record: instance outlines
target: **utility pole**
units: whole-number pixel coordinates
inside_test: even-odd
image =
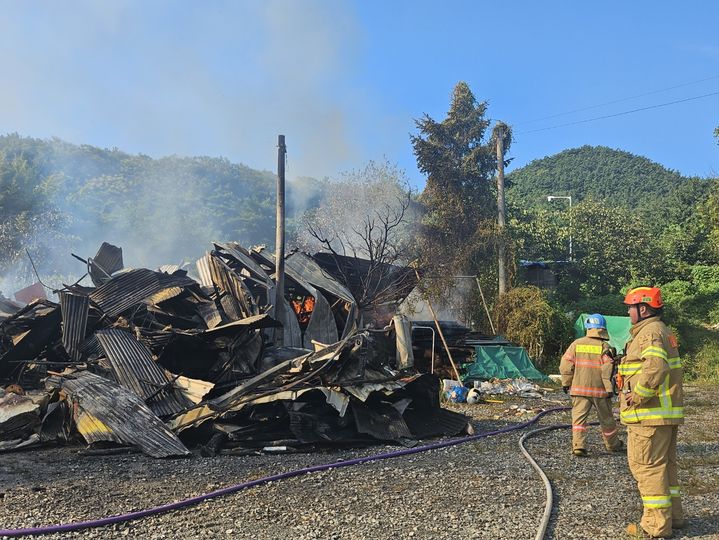
[[[285,229],[285,170],[286,154],[285,135],[278,135],[278,163],[276,207],[276,218],[275,263],[276,267],[275,278],[276,283],[275,306],[275,319],[281,322],[285,322],[284,303]],[[284,328],[279,328],[275,330],[275,345],[282,346],[284,342]]]
[[[494,129],[497,148],[497,195],[498,217],[499,240],[498,245],[498,266],[499,296],[503,295],[507,289],[506,249],[505,242],[506,212],[504,186],[504,141],[506,125],[502,122],[498,122]]]

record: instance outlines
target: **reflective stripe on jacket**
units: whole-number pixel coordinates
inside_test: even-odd
[[[609,346],[606,341],[597,337],[586,336],[575,340],[569,347],[562,357],[560,364],[560,373],[562,377],[562,385],[571,387],[569,393],[573,396],[598,397],[606,397],[612,389],[611,377],[612,371],[612,359],[607,354]]]
[[[662,425],[674,425],[683,423],[684,412],[682,383],[683,371],[675,338],[670,329],[656,316],[645,319],[632,327],[630,332],[632,337],[625,347],[626,355],[617,369],[624,378],[624,385],[620,401],[621,405],[620,418],[623,424]],[[627,397],[631,393],[632,405],[627,405]]]

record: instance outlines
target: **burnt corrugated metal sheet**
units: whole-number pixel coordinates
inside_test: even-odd
[[[307,255],[300,252],[295,252],[288,256],[285,263],[287,268],[291,268],[297,273],[302,275],[304,279],[313,285],[322,289],[350,303],[355,303],[355,300],[348,288],[343,285],[330,274],[322,269],[317,262]]]
[[[162,368],[154,362],[151,352],[130,333],[116,329],[109,329],[96,332],[99,341],[109,361],[116,379],[123,387],[133,392],[145,401],[155,414],[161,417],[172,415],[183,410],[192,405],[179,391],[172,386],[172,382]]]
[[[148,407],[134,394],[124,389],[113,382],[86,371],[61,377],[53,376],[48,379],[48,386],[62,388],[70,397],[74,405],[75,420],[79,431],[88,442],[111,441],[137,446],[145,453],[155,458],[190,455],[189,451],[182,443]]]
[[[63,346],[70,356],[72,360],[77,361],[81,360],[81,353],[79,346],[85,339],[89,309],[89,298],[85,295],[79,295],[66,292],[59,292],[62,320],[62,342]]]
[[[234,243],[215,243],[215,246],[228,254],[244,267],[249,273],[262,282],[269,289],[273,289],[275,284],[262,266],[254,260],[248,252],[238,244]]]
[[[253,304],[251,294],[243,284],[241,280],[226,263],[216,256],[210,256],[209,264],[212,277],[212,282],[222,295],[220,302],[228,317],[233,320],[241,319],[255,314],[250,306]]]
[[[12,348],[3,347],[4,354],[0,357],[0,379],[5,377],[10,378],[14,372],[22,370],[24,365],[23,361],[38,357],[45,348],[49,342],[60,339],[60,324],[61,314],[58,304],[45,300],[39,300],[26,306],[0,323],[0,333],[12,340]]]
[[[12,315],[21,309],[22,305],[17,303],[10,299],[6,298],[0,294],[0,320],[8,317]]]
[[[89,358],[90,357],[96,357],[102,355],[103,353],[102,347],[101,347],[96,335],[93,334],[83,341],[78,347],[82,354]]]
[[[123,264],[122,249],[106,242],[103,242],[95,257],[88,259],[88,263],[90,276],[94,284],[99,286],[108,281],[113,273],[123,269]]]
[[[90,294],[90,300],[100,308],[107,316],[114,317],[145,299],[160,291],[163,287],[159,283],[158,275],[153,271],[145,269],[136,269],[121,274],[113,278]]]
[[[160,284],[164,287],[179,287],[183,288],[197,286],[199,282],[188,276],[184,270],[179,270],[172,274],[169,274],[160,272],[157,274]]]
[[[178,296],[182,293],[184,289],[180,287],[170,287],[162,290],[154,294],[146,299],[145,303],[152,305],[156,305],[167,300],[169,300]]]
[[[210,254],[208,253],[201,258],[197,260],[196,265],[200,279],[201,285],[205,287],[213,287],[214,285],[212,280],[212,276],[210,268]]]
[[[313,258],[324,271],[337,279],[341,279],[347,288],[352,292],[355,297],[362,291],[368,290],[375,291],[382,291],[382,302],[400,302],[406,298],[415,287],[418,281],[414,269],[390,264],[373,262],[366,259],[323,252],[314,253]]]
[[[222,317],[214,301],[209,301],[198,304],[197,311],[204,321],[208,329],[214,328],[222,323]]]
[[[357,431],[371,436],[379,440],[392,441],[398,441],[405,438],[411,438],[412,434],[399,411],[389,403],[381,402],[373,403],[371,408],[365,403],[356,401],[351,404],[351,409],[354,415]]]
[[[180,270],[180,266],[178,265],[163,265],[158,268],[158,272],[165,273],[170,275],[179,270]]]
[[[294,265],[286,265],[286,274],[289,278],[297,283],[315,298],[314,308],[311,315],[310,320],[302,336],[302,346],[305,348],[313,348],[312,341],[328,344],[337,342],[338,338],[338,333],[336,324],[328,302],[319,290],[312,286],[296,268]],[[256,252],[253,254],[264,260],[267,265],[275,266],[275,256],[267,251]],[[294,311],[290,311],[289,317],[295,317]]]
[[[451,436],[458,435],[465,431],[468,427],[468,420],[465,415],[444,409],[440,408],[422,408],[420,409],[410,409],[404,412],[403,417],[414,438],[419,439],[440,436]]]
[[[153,352],[157,354],[170,342],[175,335],[175,333],[171,331],[158,331],[140,330],[138,338],[140,342]]]

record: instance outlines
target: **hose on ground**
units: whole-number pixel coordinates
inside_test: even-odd
[[[553,425],[540,428],[527,432],[520,438],[519,443],[520,448],[525,457],[537,472],[542,480],[545,488],[546,496],[545,506],[542,519],[540,523],[539,527],[535,536],[535,540],[543,540],[550,520],[553,503],[553,492],[551,484],[548,478],[542,469],[526,449],[524,445],[525,440],[538,434],[550,430],[571,428],[570,424],[564,424],[560,425]]]
[[[137,511],[92,520],[69,523],[17,529],[0,529],[0,537],[16,537],[67,532],[115,524],[130,521],[195,505],[207,500],[238,492],[245,489],[310,473],[342,468],[361,464],[415,454],[422,452],[446,448],[526,428],[537,423],[543,416],[556,412],[567,410],[571,407],[555,407],[541,412],[529,420],[496,430],[411,448],[341,461],[302,468],[236,484],[207,493],[177,501]]]

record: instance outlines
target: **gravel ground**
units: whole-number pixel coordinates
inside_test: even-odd
[[[455,538],[470,539],[533,539],[542,514],[545,496],[541,481],[520,453],[517,444],[519,431],[445,449],[299,477],[258,487],[182,510],[123,524],[45,537],[50,539],[69,538],[166,538],[315,539]],[[357,450],[337,450],[304,454],[154,460],[141,455],[95,457],[77,456],[77,449],[61,448],[0,455],[0,528],[18,528],[91,519],[167,503],[268,474],[398,449],[381,446]],[[624,456],[605,453],[596,429],[591,432],[591,457],[582,460],[570,456],[570,430],[549,431],[528,440],[527,447],[552,480],[556,498],[548,537],[559,539],[622,539],[625,524],[638,518],[642,507]],[[691,525],[674,538],[719,539],[719,416],[715,404],[716,389],[688,388],[689,418],[680,432],[680,477],[685,488],[684,504]],[[491,430],[524,419],[505,412],[510,404],[552,407],[543,401],[508,399],[505,403],[452,407],[473,416],[477,431]],[[566,412],[542,420],[542,425],[570,421]]]

